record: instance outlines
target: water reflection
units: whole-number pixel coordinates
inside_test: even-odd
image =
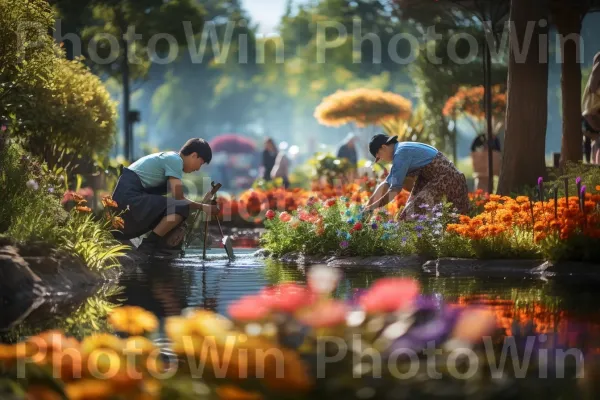
[[[254,258],[251,250],[237,250],[234,262],[229,261],[222,251],[216,250],[209,253],[208,260],[202,260],[202,252],[191,252],[184,258],[170,263],[156,262],[139,266],[135,272],[122,277],[118,288],[111,288],[112,292],[97,294],[75,309],[63,310],[44,310],[46,319],[30,318],[0,338],[5,341],[12,340],[47,329],[59,328],[78,337],[94,331],[106,331],[105,316],[114,305],[137,305],[154,313],[163,323],[166,317],[178,315],[187,307],[205,308],[226,315],[228,304],[244,295],[257,292],[267,285],[289,281],[306,283],[306,268],[281,264]],[[537,333],[552,333],[558,335],[563,343],[593,351],[600,348],[600,298],[597,294],[599,286],[593,282],[552,279],[546,281],[535,279],[468,277],[438,277],[422,274],[418,269],[408,270],[342,267],[343,277],[335,293],[338,298],[349,298],[355,291],[369,287],[375,280],[388,276],[404,276],[418,279],[425,293],[438,294],[448,302],[459,304],[478,304],[494,311],[501,326],[508,335],[514,333],[516,323],[523,325],[533,323]]]

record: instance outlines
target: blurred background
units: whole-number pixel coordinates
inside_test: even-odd
[[[427,27],[433,25],[442,36],[439,47],[443,48],[452,32],[481,33],[481,25],[465,12],[444,10],[436,4],[429,10],[414,11],[398,0],[144,0],[137,1],[49,0],[56,10],[60,31],[55,34],[70,59],[80,54],[71,40],[74,34],[82,40],[81,53],[85,62],[103,81],[113,99],[119,102],[116,140],[109,153],[111,160],[126,162],[160,150],[177,150],[189,137],[202,137],[212,142],[221,136],[228,135],[230,142],[220,144],[213,164],[201,173],[222,180],[228,191],[238,192],[248,188],[262,174],[264,141],[272,137],[277,148],[286,152],[291,173],[319,152],[335,154],[350,132],[360,137],[356,151],[359,159],[369,159],[365,139],[377,131],[383,131],[382,126],[358,127],[354,124],[327,125],[315,118],[315,110],[324,99],[338,90],[369,88],[399,94],[410,101],[413,116],[409,127],[419,135],[406,135],[406,140],[417,139],[430,143],[454,158],[465,175],[472,176],[471,144],[484,127],[469,120],[444,118],[441,113],[449,98],[455,95],[460,86],[483,85],[482,57],[478,56],[466,64],[432,68],[421,51],[411,63],[396,63],[386,50],[394,45],[400,58],[409,55],[408,41],[393,41],[398,33],[410,33],[421,39]],[[548,93],[548,123],[546,153],[549,160],[561,147],[561,110],[560,65],[557,60],[556,29],[552,27],[550,37],[550,75]],[[141,37],[128,51],[141,62],[123,64],[121,57],[112,62],[100,64],[89,59],[90,40],[99,33],[108,32],[119,36],[132,24]],[[600,48],[600,15],[591,12],[583,19],[581,56],[584,85],[594,55]],[[336,22],[347,28],[348,38],[341,44],[325,51],[326,63],[317,63],[319,41],[317,25],[319,21]],[[158,33],[174,34],[180,47],[171,62],[160,62],[172,49],[161,49],[162,40],[157,44],[158,54],[151,58],[144,52],[150,37]],[[374,32],[382,42],[383,56],[374,58],[373,41],[352,42],[354,20],[360,20],[363,36]],[[493,64],[493,83],[505,84],[507,72],[506,57],[499,57]],[[182,21],[190,21],[195,40],[191,45],[186,38]],[[96,50],[109,52],[106,43],[98,41]],[[200,59],[192,55],[204,44]],[[335,40],[336,32],[326,34],[327,40]],[[497,133],[501,144],[502,128]]]

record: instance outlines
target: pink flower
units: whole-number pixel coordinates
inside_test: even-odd
[[[239,321],[258,321],[264,319],[271,312],[268,304],[262,296],[258,295],[253,295],[251,296],[246,296],[230,304],[228,308],[228,312],[232,319]]]
[[[308,290],[306,287],[298,285],[294,283],[285,283],[263,289],[260,295],[265,302],[268,303],[273,310],[288,312],[293,312],[300,308],[314,303],[315,299],[315,294]]]
[[[289,213],[285,212],[281,212],[279,216],[279,218],[282,222],[286,222],[290,221],[291,217],[291,215]]]
[[[348,311],[348,306],[343,302],[336,300],[329,300],[302,313],[298,318],[303,324],[316,328],[331,327],[339,325],[344,323],[346,319],[346,315]]]
[[[265,215],[267,219],[271,220],[272,219],[275,217],[275,212],[271,209],[267,211]]]
[[[360,298],[360,305],[369,313],[392,312],[409,307],[414,301],[420,290],[418,283],[414,279],[400,278],[383,278],[374,283],[370,289]]]

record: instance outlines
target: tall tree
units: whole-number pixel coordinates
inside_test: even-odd
[[[549,0],[532,0],[527,2],[511,0],[510,18],[514,31],[510,38],[509,45],[510,50],[509,62],[505,144],[498,193],[509,194],[527,185],[534,185],[538,177],[546,175],[545,162],[545,145],[547,121],[548,58],[548,25],[540,22],[547,22],[549,14]]]
[[[582,160],[581,131],[581,98],[582,94],[580,83],[582,79],[580,46],[582,46],[581,39],[581,32],[583,17],[592,9],[600,7],[600,0],[552,0],[551,5],[552,19],[561,37],[560,44],[562,54],[561,66],[562,120],[561,166],[568,162],[577,162]]]
[[[92,69],[100,74],[115,77],[123,84],[123,98],[121,119],[125,138],[125,157],[130,158],[133,150],[132,141],[130,106],[131,82],[145,77],[155,57],[168,58],[172,50],[170,42],[165,39],[166,34],[174,38],[178,46],[187,45],[188,35],[184,21],[196,32],[202,31],[203,11],[199,3],[194,0],[173,0],[166,2],[162,0],[52,0],[58,10],[69,18],[69,26],[80,29],[83,34],[83,42],[82,51]],[[88,46],[108,34],[117,39],[119,48],[114,49],[113,44]],[[72,9],[85,10],[82,14],[74,15]],[[94,49],[93,55],[89,53],[90,48]]]

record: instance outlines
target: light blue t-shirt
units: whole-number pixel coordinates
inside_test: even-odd
[[[160,187],[166,183],[169,177],[182,179],[183,173],[183,160],[178,152],[164,152],[151,154],[143,157],[131,164],[128,168],[134,172],[139,176],[144,188]]]
[[[435,158],[439,151],[435,148],[427,144],[415,142],[398,142],[395,146],[391,170],[385,181],[390,185],[390,189],[402,189],[406,174],[427,165]]]

